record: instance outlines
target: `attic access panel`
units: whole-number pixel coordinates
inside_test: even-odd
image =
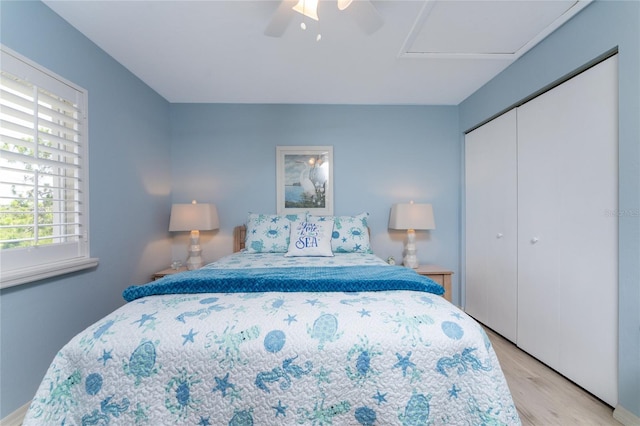
[[[592,0],[509,0],[469,1],[427,0],[400,53],[400,57],[429,58],[507,59],[515,60],[531,48],[589,4]]]

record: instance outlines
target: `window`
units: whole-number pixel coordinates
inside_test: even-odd
[[[89,257],[88,213],[87,98],[86,91],[2,46],[0,77],[0,288],[6,287],[91,267],[97,265],[97,260]]]

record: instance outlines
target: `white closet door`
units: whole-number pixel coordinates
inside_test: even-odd
[[[516,147],[516,112],[512,110],[466,135],[465,140],[466,236],[466,296],[465,309],[470,315],[512,341],[516,342],[517,274],[517,172]]]
[[[518,212],[519,216],[518,269],[518,345],[610,404],[617,404],[618,292],[617,266],[618,239],[618,222],[613,212],[617,210],[617,140],[618,106],[617,57],[612,57],[518,108]]]

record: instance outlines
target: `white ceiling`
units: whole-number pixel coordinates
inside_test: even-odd
[[[457,105],[556,28],[588,4],[592,0],[470,0],[389,0],[371,1],[385,24],[373,34],[367,36],[350,14],[338,10],[335,0],[321,0],[318,8],[319,22],[306,19],[307,31],[300,29],[301,15],[296,13],[281,38],[268,37],[263,33],[279,5],[279,1],[255,0],[219,1],[140,0],[136,1],[97,0],[79,1],[43,0],[48,6],[170,102],[203,103],[397,104]],[[319,32],[323,35],[321,41],[314,40]]]

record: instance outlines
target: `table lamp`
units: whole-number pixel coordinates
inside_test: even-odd
[[[219,228],[219,222],[217,210],[215,205],[206,203],[198,204],[195,200],[188,204],[172,204],[169,232],[182,231],[190,231],[190,245],[188,253],[187,266],[188,270],[193,270],[198,269],[203,266],[201,254],[202,252],[199,241],[199,235],[200,231],[205,231],[214,230]]]
[[[418,268],[419,265],[416,254],[415,235],[415,230],[428,230],[435,229],[435,224],[432,206],[431,204],[423,204],[411,202],[407,203],[394,204],[391,209],[389,220],[389,228],[399,230],[407,230],[407,242],[405,246],[405,254],[403,260],[403,265],[412,268]]]

